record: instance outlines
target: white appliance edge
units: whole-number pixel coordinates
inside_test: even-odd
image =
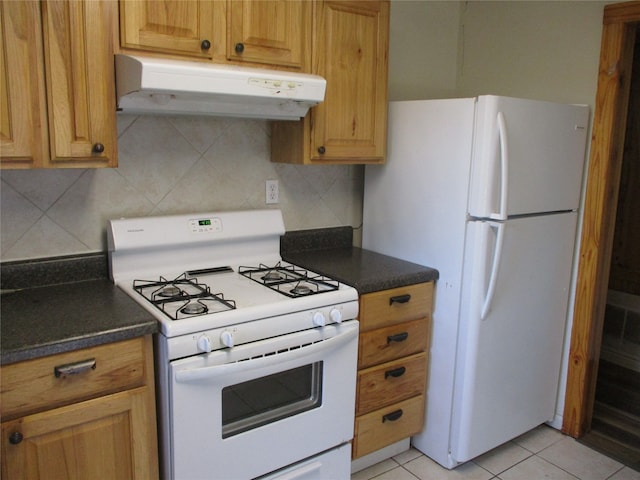
[[[350,447],[348,441],[352,438],[354,410],[343,407],[354,404],[356,375],[358,323],[357,290],[326,278],[334,287],[315,295],[292,298],[240,273],[241,267],[252,269],[262,263],[299,268],[279,261],[279,239],[284,230],[282,215],[278,209],[184,214],[114,220],[110,222],[108,236],[110,271],[113,282],[151,312],[162,325],[155,342],[161,465],[163,478],[255,478],[258,474],[270,478],[347,478],[350,470]],[[236,309],[215,311],[174,321],[174,311],[166,307],[167,316],[134,287],[134,278],[139,285],[163,285],[164,279],[187,279],[200,287],[202,292],[215,292],[236,304]],[[287,397],[288,403],[272,410],[272,417],[260,410],[240,420],[227,422],[226,435],[222,435],[222,418],[241,402],[222,401],[222,390],[245,380],[261,380],[244,389],[243,395],[261,398],[254,389],[265,391],[273,385],[272,374],[282,374],[297,385],[301,382],[309,389],[311,402],[300,400],[297,395],[279,396],[279,402]],[[299,431],[314,432],[312,441],[296,442]],[[248,462],[228,462],[242,457],[247,451],[260,452]],[[337,422],[338,428],[323,428],[330,422]]]
[[[472,412],[462,419],[462,392],[461,362],[473,358],[460,348],[459,342],[469,341],[460,328],[461,306],[472,307],[463,299],[463,268],[469,269],[465,238],[468,234],[468,200],[470,195],[475,199],[482,195],[489,199],[483,202],[476,200],[471,207],[486,206],[482,214],[503,223],[499,213],[499,196],[489,194],[499,182],[499,170],[491,177],[484,168],[481,173],[484,185],[470,185],[469,179],[473,178],[471,157],[477,169],[477,156],[484,144],[484,156],[499,156],[501,145],[495,127],[479,120],[477,110],[488,112],[498,101],[517,106],[516,111],[507,115],[508,128],[526,130],[526,123],[511,124],[520,106],[545,111],[549,108],[572,112],[569,121],[576,121],[574,130],[577,141],[566,147],[572,156],[579,156],[569,172],[562,170],[555,179],[560,184],[575,176],[558,200],[561,210],[576,210],[579,205],[588,109],[499,97],[480,97],[481,108],[477,108],[478,99],[463,99],[397,102],[390,103],[388,158],[386,166],[366,167],[363,233],[363,247],[437,268],[440,274],[436,289],[425,430],[412,439],[413,445],[449,469],[469,459],[468,454],[478,454],[478,446],[471,445],[457,433],[473,431]],[[536,202],[549,206],[548,192],[539,195],[527,185],[521,183],[519,188],[527,191],[509,203],[509,207],[518,206],[519,211],[506,214],[535,212]],[[561,240],[570,243],[571,251],[564,263],[559,282],[570,283],[575,237],[575,213]],[[565,324],[554,329],[553,358],[560,366]],[[545,176],[536,179],[537,172],[523,172],[523,166],[515,164],[516,175],[525,175],[536,188],[536,180],[547,182]],[[553,419],[556,406],[547,406],[545,416],[539,423]],[[557,307],[567,312],[568,294]],[[558,390],[558,377],[555,378],[554,392]],[[514,437],[491,441],[501,443]],[[556,189],[551,180],[551,193]],[[473,128],[477,120],[480,128]]]

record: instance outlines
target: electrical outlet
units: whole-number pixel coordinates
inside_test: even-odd
[[[279,189],[278,180],[266,180],[266,204],[275,204],[279,203]]]

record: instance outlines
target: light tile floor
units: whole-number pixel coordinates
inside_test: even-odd
[[[585,446],[573,439],[548,426],[541,426],[483,455],[452,470],[447,470],[421,453],[413,448],[352,475],[350,480],[489,480],[493,479],[506,480],[640,480],[640,473],[620,463]]]

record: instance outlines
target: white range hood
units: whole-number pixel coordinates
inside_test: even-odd
[[[228,116],[284,120],[298,120],[306,115],[309,108],[323,101],[326,87],[326,79],[316,75],[245,67],[240,66],[160,59],[117,54],[115,59],[117,102],[118,111],[133,113],[163,113]]]

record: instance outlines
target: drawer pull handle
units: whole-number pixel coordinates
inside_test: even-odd
[[[395,411],[382,416],[382,421],[383,423],[387,421],[395,421],[401,418],[403,414],[403,409],[399,409]]]
[[[400,377],[406,372],[406,368],[404,366],[395,369],[386,371],[385,374],[385,379],[391,377],[395,378]]]
[[[54,367],[54,373],[56,378],[70,375],[74,375],[79,374],[92,369],[96,369],[96,362],[95,358],[91,358],[86,360],[68,364],[61,365]]]
[[[394,303],[398,303],[402,304],[407,303],[409,302],[411,298],[411,294],[403,294],[405,295],[401,295],[390,297],[389,304],[389,305],[393,305]]]
[[[387,336],[387,344],[394,342],[401,342],[405,341],[408,337],[409,336],[408,332],[403,332],[396,334]]]

